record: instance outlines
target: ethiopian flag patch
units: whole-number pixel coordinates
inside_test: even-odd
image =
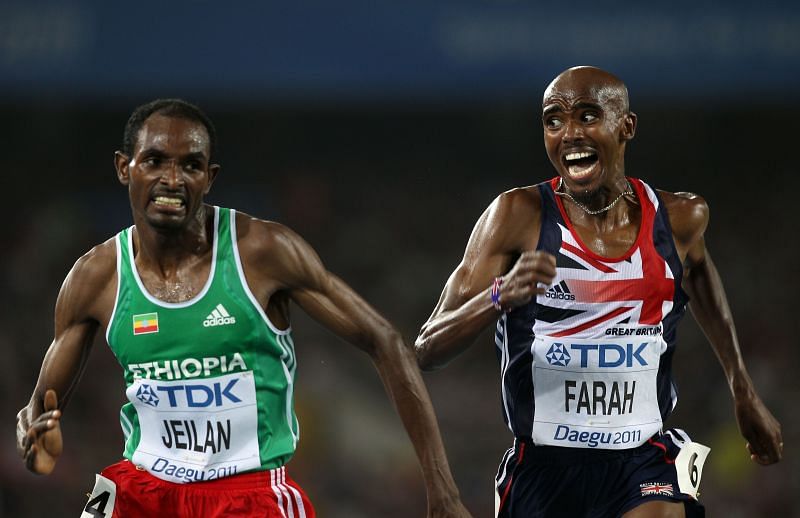
[[[146,313],[148,314],[133,315],[133,334],[136,335],[154,333],[159,332],[158,321],[158,313]]]

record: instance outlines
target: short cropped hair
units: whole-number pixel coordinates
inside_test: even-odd
[[[216,152],[216,132],[213,124],[208,116],[198,107],[181,99],[157,99],[137,107],[132,113],[125,126],[122,145],[123,153],[129,156],[133,155],[139,133],[145,121],[154,114],[184,119],[202,124],[208,133],[210,144],[210,153],[213,157]]]

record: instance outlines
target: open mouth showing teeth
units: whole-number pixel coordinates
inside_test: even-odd
[[[594,171],[594,166],[598,164],[598,158],[595,152],[589,151],[582,151],[580,152],[572,152],[565,155],[564,161],[571,177],[578,179],[588,176]]]
[[[154,202],[156,205],[177,208],[183,207],[185,203],[182,199],[178,198],[162,196],[158,196],[154,198]]]

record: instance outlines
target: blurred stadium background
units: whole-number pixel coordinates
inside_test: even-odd
[[[543,87],[560,71],[575,64],[597,64],[626,80],[640,125],[629,151],[626,171],[663,189],[697,191],[709,201],[712,217],[706,240],[726,283],[748,366],[762,397],[784,426],[785,462],[765,469],[750,463],[735,424],[730,396],[716,358],[690,317],[683,323],[676,367],[681,399],[671,422],[712,448],[700,495],[713,517],[800,517],[798,326],[794,297],[800,285],[797,221],[800,66],[800,9],[796,2],[673,2],[661,7],[580,1],[542,6],[517,0],[361,1],[272,3],[191,1],[119,3],[84,0],[65,2],[33,0],[0,3],[0,154],[5,210],[0,261],[3,307],[0,326],[2,413],[8,425],[0,430],[0,517],[77,516],[98,470],[120,458],[122,447],[117,415],[124,394],[120,370],[101,338],[63,420],[66,451],[54,475],[42,479],[26,473],[14,450],[13,416],[28,399],[52,333],[52,308],[63,277],[80,254],[131,222],[126,192],[116,181],[111,160],[132,107],[156,97],[181,97],[202,105],[218,126],[222,170],[209,201],[286,223],[315,246],[325,262],[413,339],[434,306],[446,278],[459,261],[473,222],[499,192],[552,176],[542,145],[539,110]],[[424,516],[423,488],[412,450],[367,358],[296,311],[293,318],[299,361],[296,401],[303,436],[290,469],[325,518]],[[500,414],[497,364],[488,334],[446,370],[426,375],[455,475],[467,505],[477,517],[491,516],[493,474],[511,439]]]

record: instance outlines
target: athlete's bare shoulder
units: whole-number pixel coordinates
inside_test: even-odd
[[[688,247],[704,234],[709,220],[709,210],[706,201],[699,195],[688,192],[679,192],[673,193],[659,190],[659,194],[667,211],[675,240],[680,245]]]
[[[317,254],[305,240],[285,225],[272,221],[259,219],[244,213],[237,212],[236,222],[239,253],[248,279],[259,286],[267,287],[269,292],[276,288],[290,287],[302,283],[303,279],[309,275],[309,268],[313,268],[319,261]]]
[[[504,192],[495,199],[496,204],[507,211],[511,217],[531,215],[538,215],[541,210],[541,197],[538,188],[534,185],[514,188]]]
[[[111,238],[106,241],[94,247],[76,261],[66,278],[61,288],[57,303],[57,312],[66,317],[70,315],[79,320],[90,318],[99,320],[112,310],[116,283],[117,255],[115,238]]]
[[[240,254],[245,254],[252,259],[273,257],[284,253],[291,249],[298,240],[303,241],[300,236],[284,225],[276,222],[257,218],[241,212],[236,213],[236,223],[237,237]]]
[[[90,289],[94,289],[99,288],[115,277],[116,272],[117,254],[115,238],[111,238],[106,241],[95,246],[77,260],[68,277],[68,280],[72,280],[83,285]]]
[[[535,248],[540,226],[542,202],[540,193],[536,186],[526,186],[512,189],[497,196],[481,217],[473,235],[477,232],[491,238],[505,251],[521,251],[527,249]]]

